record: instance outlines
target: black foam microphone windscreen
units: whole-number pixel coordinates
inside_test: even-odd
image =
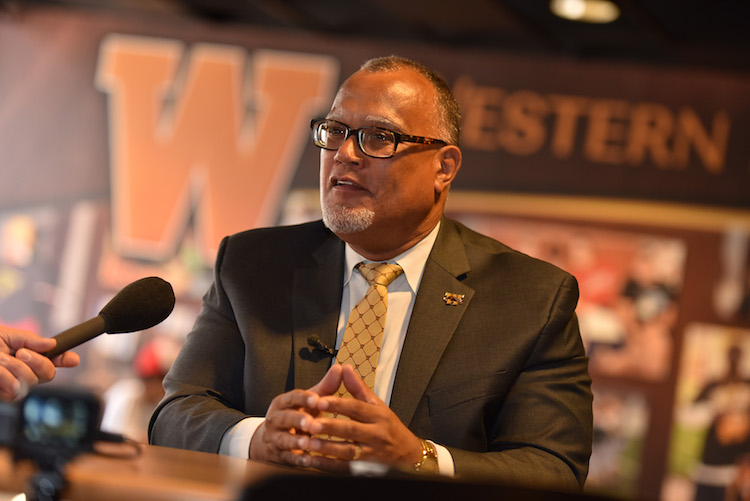
[[[169,283],[158,277],[147,277],[138,280],[128,285],[119,292],[105,305],[97,316],[65,331],[54,337],[57,341],[57,346],[45,354],[48,358],[52,358],[103,333],[124,333],[138,331],[152,327],[167,318],[174,308],[175,300],[174,291]]]
[[[156,325],[168,317],[174,308],[175,298],[172,287],[169,283],[158,277],[148,277],[136,281],[126,286],[102,308],[99,314],[105,318],[106,327],[105,332],[112,334],[139,331]]]

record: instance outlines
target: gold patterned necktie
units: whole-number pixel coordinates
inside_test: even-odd
[[[387,286],[404,272],[398,264],[382,263],[367,263],[361,262],[356,267],[370,284],[364,296],[355,306],[350,314],[341,345],[336,357],[336,362],[340,364],[350,364],[369,387],[373,388],[385,323],[388,303]],[[337,396],[350,396],[343,383],[338,391]]]

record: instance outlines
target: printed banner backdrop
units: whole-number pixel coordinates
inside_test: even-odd
[[[309,119],[325,114],[339,83],[369,57],[395,53],[411,57],[437,69],[452,86],[462,107],[464,165],[449,200],[449,215],[524,252],[553,262],[577,276],[582,291],[578,311],[594,377],[596,435],[587,490],[627,497],[681,501],[704,495],[707,486],[732,496],[746,464],[750,399],[737,398],[729,418],[722,421],[721,392],[706,389],[725,373],[747,381],[747,362],[734,367],[727,359],[731,346],[746,351],[750,314],[750,120],[750,75],[478,52],[222,26],[176,18],[114,16],[41,8],[0,15],[0,271],[0,322],[52,335],[96,314],[118,289],[143,276],[158,275],[172,283],[178,299],[174,313],[161,325],[138,334],[103,336],[80,348],[82,367],[60,373],[60,380],[84,384],[101,393],[110,409],[130,409],[136,427],[105,416],[105,422],[143,441],[144,422],[154,404],[154,384],[190,328],[210,279],[214,253],[222,236],[252,227],[298,222],[319,217],[316,149],[309,143]],[[719,464],[706,456],[711,438],[724,453]]]

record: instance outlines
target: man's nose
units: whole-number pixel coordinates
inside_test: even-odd
[[[334,156],[334,160],[344,163],[352,163],[359,164],[361,161],[364,154],[358,144],[358,140],[356,134],[351,134],[337,150]]]

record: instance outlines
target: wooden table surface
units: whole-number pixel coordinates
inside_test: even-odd
[[[79,455],[68,463],[65,472],[67,486],[63,492],[63,499],[78,501],[134,501],[187,501],[236,500],[244,487],[259,480],[273,475],[296,473],[302,471],[291,468],[213,454],[146,445],[140,445],[140,455],[133,457],[131,446],[107,444],[106,455],[91,453]],[[1,451],[0,456],[0,489],[9,494],[23,491],[35,469],[34,465],[26,462],[14,464],[9,451]]]

